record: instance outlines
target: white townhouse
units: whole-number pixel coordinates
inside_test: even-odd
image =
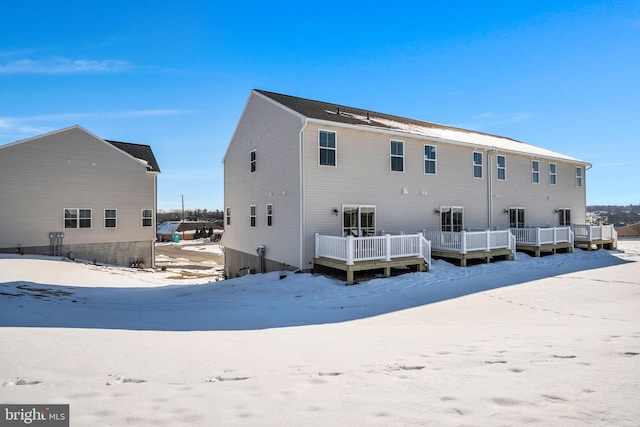
[[[591,166],[588,162],[508,138],[350,107],[253,89],[224,157],[225,234],[222,243],[225,249],[225,267],[228,277],[235,277],[252,269],[259,271],[287,268],[311,270],[319,255],[317,234],[327,236],[364,236],[397,235],[424,232],[429,237],[429,232],[469,233],[480,230],[508,230],[536,227],[559,227],[586,223],[586,171]]]
[[[154,265],[154,249],[157,176],[160,171],[151,147],[145,145],[105,140],[77,125],[10,144],[0,146],[0,253],[24,253],[63,256],[117,265]]]

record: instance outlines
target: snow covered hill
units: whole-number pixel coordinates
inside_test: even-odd
[[[70,403],[72,425],[410,425],[636,425],[640,415],[636,399],[640,373],[640,241],[621,241],[619,251],[578,252],[535,258],[519,253],[516,260],[462,268],[437,260],[429,273],[410,273],[346,287],[342,281],[322,276],[289,273],[281,280],[279,272],[215,282],[208,277],[177,281],[170,273],[89,265],[43,257],[0,255],[0,402]]]

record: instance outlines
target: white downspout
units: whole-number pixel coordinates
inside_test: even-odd
[[[304,172],[303,137],[303,133],[308,123],[307,118],[305,117],[301,119],[302,123],[302,126],[299,133],[299,162],[300,160],[299,169],[299,195],[300,200],[299,215],[300,222],[299,239],[300,250],[299,257],[299,269],[304,270],[305,237],[304,236],[305,229],[304,208]]]
[[[487,189],[488,227],[489,231],[493,229],[493,189],[492,174],[493,170],[492,157],[492,153],[497,155],[497,150],[493,150],[491,151],[487,150]]]

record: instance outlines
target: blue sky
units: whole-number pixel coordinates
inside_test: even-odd
[[[223,209],[223,155],[252,88],[256,88],[503,135],[589,161],[594,167],[587,172],[587,204],[640,204],[640,131],[640,1],[337,2],[169,1],[51,1],[1,0],[0,13],[0,145],[77,124],[103,138],[151,145],[162,170],[158,183],[158,208],[180,208],[182,193],[188,208]]]

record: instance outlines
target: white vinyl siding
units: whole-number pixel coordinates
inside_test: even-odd
[[[337,166],[337,149],[336,132],[321,130],[319,130],[318,145],[319,155],[319,165],[326,166]]]
[[[478,179],[483,178],[483,154],[480,152],[473,152],[473,177]]]
[[[555,163],[550,163],[549,166],[549,184],[552,185],[556,185],[557,181],[557,167]]]
[[[104,212],[104,227],[107,228],[117,228],[117,210],[115,209],[105,209]]]
[[[497,179],[502,181],[506,180],[506,157],[503,155],[498,155],[497,158]]]
[[[437,151],[435,146],[429,145],[424,145],[424,174],[430,174],[435,175],[437,171]]]
[[[404,172],[404,141],[392,140],[390,142],[390,165],[391,171],[400,172]]]

